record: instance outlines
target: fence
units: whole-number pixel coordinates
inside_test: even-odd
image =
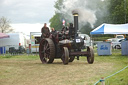
[[[98,85],[96,84],[101,83],[101,85],[105,85],[105,80],[119,73],[127,68],[128,68],[128,66],[127,66],[122,69],[111,75],[104,78],[102,78],[93,85]]]

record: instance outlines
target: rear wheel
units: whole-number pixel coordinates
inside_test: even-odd
[[[63,47],[63,51],[61,59],[62,59],[64,65],[68,64],[69,60],[69,52],[67,47]]]
[[[55,47],[53,42],[50,38],[46,38],[46,39],[41,40],[39,48],[40,61],[41,59],[42,63],[52,63],[54,61],[55,53]]]
[[[90,65],[91,64],[94,62],[94,52],[92,47],[90,46],[88,47],[87,48],[87,53],[88,51],[87,60]]]

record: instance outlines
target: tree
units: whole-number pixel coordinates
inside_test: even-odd
[[[10,25],[10,21],[8,20],[6,19],[8,18],[2,17],[0,19],[0,32],[5,33],[12,32],[13,30]]]
[[[61,15],[58,13],[56,13],[50,20],[49,22],[51,22],[50,27],[54,27],[56,30],[60,30],[62,27],[62,20],[60,18]]]
[[[62,27],[62,14],[57,12],[58,11],[60,10],[63,3],[63,0],[57,0],[55,3],[54,8],[55,6],[56,11],[55,10],[55,15],[49,20],[50,24],[50,27],[54,27],[56,30],[60,30]]]
[[[123,24],[128,22],[128,7],[127,3],[128,5],[128,0],[110,0],[109,13],[109,17],[106,17],[109,19],[108,22],[114,24]],[[126,18],[126,22],[125,20]],[[126,17],[125,18],[125,16],[126,16]]]
[[[65,0],[57,0],[55,3],[54,7],[58,10],[61,10],[61,8],[63,4],[63,1]]]

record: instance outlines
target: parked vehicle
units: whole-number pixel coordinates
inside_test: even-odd
[[[18,50],[17,48],[16,50],[15,47],[10,47],[9,49],[9,53],[13,54],[24,53],[25,52],[25,48],[23,46],[19,46]]]
[[[19,46],[21,46],[25,48],[27,47],[25,46],[28,46],[27,42],[26,35],[25,35],[22,33],[7,33],[8,36],[9,34],[9,38],[0,39],[0,44],[1,42],[0,47],[3,47],[3,45],[6,49],[6,51],[9,51],[9,48],[12,47],[14,47],[17,51],[19,48]]]
[[[120,39],[124,39],[125,38],[124,35],[116,35],[115,38]]]
[[[111,38],[106,40],[107,41],[113,41],[114,40],[115,42],[115,39],[121,40],[119,39],[125,39],[125,36],[123,35],[115,35],[115,38]]]
[[[30,36],[31,44],[31,53],[34,53],[39,52],[39,45],[41,37],[41,32],[30,32]]]
[[[121,49],[121,42],[125,40],[126,39],[118,39],[116,38],[112,40],[112,48],[117,49]]]

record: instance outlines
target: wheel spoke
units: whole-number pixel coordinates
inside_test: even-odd
[[[48,51],[51,49],[48,47],[45,49]]]
[[[44,49],[42,50],[46,50],[46,46],[44,44]]]
[[[48,53],[47,56],[48,60],[50,57]]]
[[[48,44],[47,42],[45,47],[48,48],[49,45]]]
[[[43,47],[44,45],[44,50],[46,50],[46,48],[47,42],[45,40]]]
[[[47,55],[48,54],[44,53],[44,58],[47,63]]]
[[[45,51],[47,53],[45,54],[50,54],[50,48],[48,46]]]

